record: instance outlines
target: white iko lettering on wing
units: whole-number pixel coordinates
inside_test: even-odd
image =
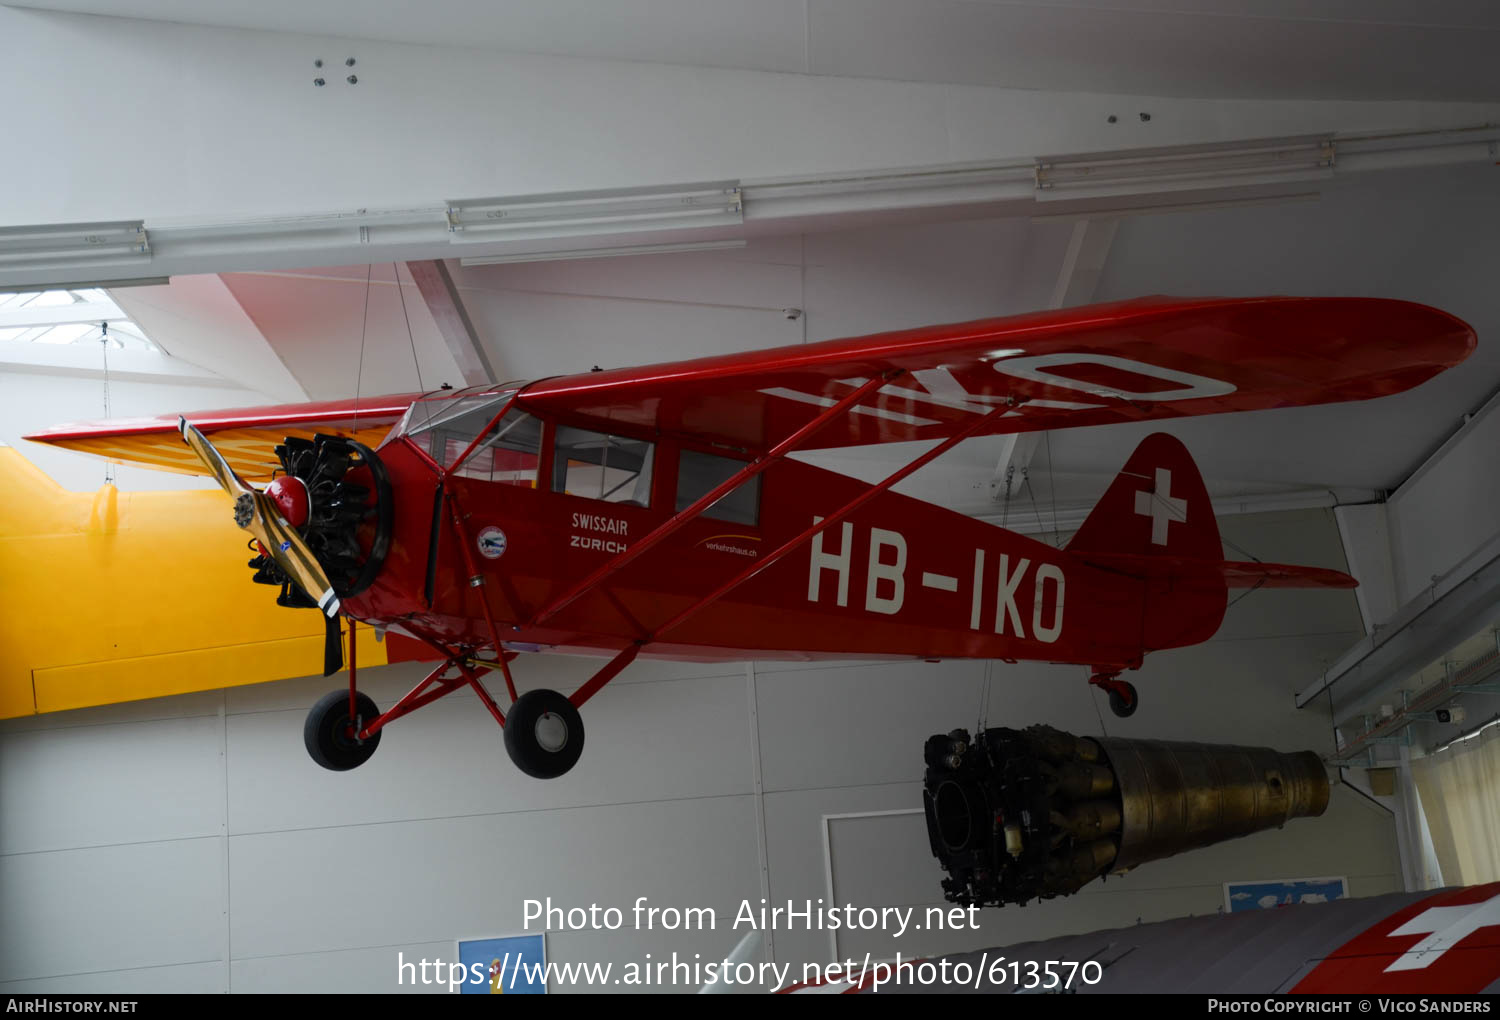
[[[1225,381],[1111,355],[1083,352],[1059,352],[1042,355],[1003,357],[988,364],[999,375],[1095,398],[1094,402],[1047,399],[1019,399],[1016,410],[1006,412],[1002,417],[1013,417],[1031,410],[1093,410],[1107,407],[1096,400],[1142,400],[1157,403],[1220,397],[1235,392],[1238,387]],[[920,404],[954,409],[969,414],[986,414],[1016,394],[1008,391],[977,393],[968,391],[947,365],[913,370],[911,376],[922,388],[890,383],[880,388],[880,394]],[[1133,375],[1176,385],[1170,388],[1141,391],[1070,378],[1064,371],[1081,366],[1093,366],[1123,372],[1122,381]],[[855,405],[852,412],[917,426],[931,426],[941,422],[885,407]],[[834,397],[782,387],[761,388],[761,394],[826,408],[838,403]],[[868,381],[862,377],[835,380],[842,385],[856,387]]]

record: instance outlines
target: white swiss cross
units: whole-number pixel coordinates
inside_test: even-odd
[[[1152,521],[1151,543],[1164,546],[1168,544],[1168,527],[1172,521],[1187,522],[1187,500],[1170,495],[1171,473],[1169,469],[1156,468],[1154,490],[1135,492],[1135,513],[1150,517]]]
[[[1429,908],[1388,934],[1389,937],[1423,934],[1427,935],[1386,968],[1386,972],[1422,969],[1434,962],[1463,939],[1481,928],[1500,925],[1500,894],[1480,903]]]

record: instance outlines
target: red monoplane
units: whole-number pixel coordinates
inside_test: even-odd
[[[438,668],[384,714],[351,684],[315,705],[304,730],[310,755],[328,769],[350,769],[369,759],[389,721],[468,685],[504,729],[506,748],[522,771],[542,779],[564,774],[580,757],[584,732],[578,709],[639,655],[694,660],[962,657],[1085,664],[1121,716],[1136,710],[1137,691],[1118,676],[1152,651],[1203,642],[1221,625],[1229,587],[1350,587],[1356,581],[1334,570],[1225,560],[1205,486],[1183,444],[1163,433],[1146,437],[1065,549],[889,491],[891,486],[969,437],[1376,398],[1411,388],[1467,357],[1476,339],[1467,324],[1432,308],[1393,300],[1302,298],[1180,300],[1156,298],[656,365],[413,395],[61,426],[27,437],[168,470],[213,474],[234,498],[235,521],[255,537],[254,580],[278,586],[282,604],[322,608],[330,623],[326,674],[342,667],[338,614],[420,644]],[[792,452],[914,440],[935,444],[881,482],[871,485],[788,458]],[[544,689],[518,695],[509,664],[522,651],[607,654],[608,662],[570,697]],[[503,674],[512,704],[502,711],[480,679],[492,670]]]

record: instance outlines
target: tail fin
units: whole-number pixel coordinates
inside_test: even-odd
[[[1068,551],[1083,555],[1098,553],[1136,557],[1169,557],[1217,562],[1223,559],[1220,536],[1204,482],[1184,444],[1168,434],[1156,433],[1142,441],[1068,546]]]
[[[1224,561],[1218,528],[1204,483],[1186,448],[1173,437],[1158,432],[1142,442],[1068,546],[1068,550],[1094,565],[1144,578],[1177,575],[1189,570],[1210,569],[1229,588],[1354,588],[1358,581],[1344,572],[1327,568],[1248,561]]]
[[[1219,532],[1204,482],[1185,446],[1171,435],[1156,433],[1142,441],[1068,546],[1068,551],[1093,566],[1136,579],[1141,584],[1139,602],[1142,652],[1195,644],[1211,637],[1220,627],[1228,600]]]
[[[1209,639],[1222,623],[1229,588],[1350,588],[1358,582],[1338,570],[1270,563],[1225,561],[1215,516],[1201,475],[1182,442],[1159,432],[1142,441],[1068,546],[1068,551],[1089,565],[1137,579],[1141,584],[1141,627],[1143,651],[1179,647]]]

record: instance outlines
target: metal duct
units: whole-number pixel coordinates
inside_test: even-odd
[[[931,737],[926,744],[925,810],[932,851],[949,875],[943,883],[946,898],[959,904],[998,905],[1071,894],[1092,880],[1175,854],[1282,825],[1291,818],[1321,815],[1328,803],[1329,787],[1325,768],[1315,752],[1282,753],[1264,748],[1133,739],[1077,737],[1042,725],[1023,730],[987,729],[974,739],[964,729]]]

